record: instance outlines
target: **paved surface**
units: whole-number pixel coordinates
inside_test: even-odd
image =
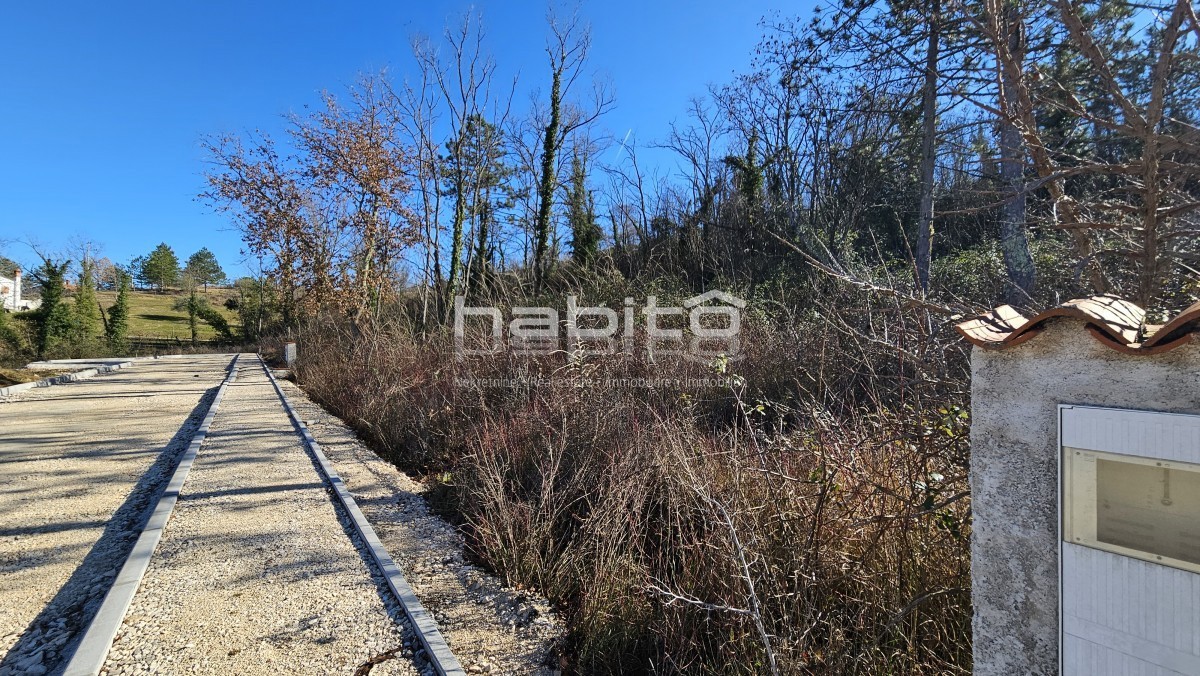
[[[0,656],[0,674],[35,674],[55,671],[97,607],[136,536],[136,530],[156,492],[165,481],[223,377],[231,356],[209,355],[180,360],[172,359],[139,363],[134,367],[90,380],[28,391],[0,404]]]

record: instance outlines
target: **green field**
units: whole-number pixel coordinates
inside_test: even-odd
[[[135,290],[130,294],[129,337],[147,337],[176,339],[187,342],[191,338],[186,311],[174,309],[174,304],[183,297],[180,291],[168,290],[162,294]],[[205,298],[226,317],[236,336],[240,328],[238,315],[223,306],[226,300],[237,295],[231,288],[210,288],[207,293],[200,293]],[[197,338],[201,340],[212,340],[218,337],[217,332],[206,323],[200,321]],[[100,291],[97,295],[106,312],[115,301],[116,293]]]

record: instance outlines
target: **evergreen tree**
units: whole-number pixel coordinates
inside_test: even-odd
[[[568,219],[572,234],[572,253],[574,261],[583,266],[589,265],[598,255],[602,232],[595,218],[594,200],[586,185],[587,172],[585,162],[577,152],[572,159],[571,183],[568,200]]]
[[[184,275],[189,277],[197,283],[203,285],[205,293],[210,284],[216,285],[225,281],[225,275],[214,254],[205,247],[190,256],[183,271]]]
[[[201,298],[197,313],[198,318],[202,320],[216,330],[222,339],[229,341],[233,341],[233,336],[231,328],[227,319],[221,313],[218,309],[210,305],[205,299]]]
[[[140,259],[135,259],[139,264],[138,274],[140,279],[144,284],[155,287],[161,294],[166,286],[178,283],[180,275],[178,258],[172,249],[164,243],[160,243],[148,256]]]
[[[199,324],[202,321],[208,324],[218,331],[225,340],[232,340],[232,334],[228,322],[222,314],[210,305],[206,298],[202,297],[198,290],[198,286],[194,280],[185,277],[185,283],[187,295],[174,303],[175,310],[183,310],[187,311],[191,342],[194,346],[198,342]]]
[[[96,336],[99,322],[101,318],[100,309],[96,295],[95,280],[95,265],[90,259],[85,257],[81,262],[81,272],[74,300],[74,313],[78,328],[78,338],[85,340]]]
[[[64,292],[64,280],[70,261],[56,262],[50,259],[44,259],[42,266],[33,274],[41,289],[41,304],[34,313],[36,349],[38,358],[43,359],[55,341],[67,335],[71,327],[71,313],[68,307],[62,303]]]
[[[174,309],[187,311],[188,317],[188,322],[190,333],[190,340],[192,345],[197,344],[198,334],[198,327],[201,313],[206,302],[198,293],[197,286],[192,280],[187,280],[187,295],[174,303]]]
[[[23,348],[23,341],[20,333],[11,323],[8,312],[0,310],[0,346],[7,346],[8,350],[19,351]]]
[[[120,273],[119,289],[115,303],[109,310],[106,328],[106,338],[111,349],[119,353],[124,351],[127,347],[128,318],[129,314],[129,299],[131,280],[128,274]]]

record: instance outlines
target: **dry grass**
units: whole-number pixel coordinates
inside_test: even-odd
[[[967,425],[962,357],[911,327],[903,353],[870,337],[824,323],[744,326],[747,357],[731,366],[729,387],[622,387],[606,377],[713,376],[714,366],[685,360],[650,364],[634,356],[568,363],[561,354],[535,359],[509,354],[456,363],[448,339],[415,340],[402,331],[326,326],[302,335],[297,377],[313,396],[356,427],[386,458],[426,475],[461,519],[476,554],[514,584],[539,588],[561,607],[570,624],[570,644],[564,647],[566,667],[580,673],[770,673],[843,674],[967,673],[970,670]],[[553,383],[503,389],[456,383],[456,376],[557,378]],[[921,340],[937,373],[907,357]],[[895,338],[903,328],[931,324],[886,317]]]
[[[0,368],[0,387],[5,387],[28,382],[32,382],[70,372],[70,369],[26,369]]]

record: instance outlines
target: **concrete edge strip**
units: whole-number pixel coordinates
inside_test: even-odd
[[[433,617],[424,607],[404,577],[398,565],[389,554],[374,529],[359,508],[350,492],[304,423],[300,418],[268,366],[260,357],[260,361],[290,417],[317,461],[335,495],[350,517],[356,531],[368,548],[374,560],[386,579],[389,587],[411,621],[431,664],[440,676],[465,676],[466,673],[448,646]]]
[[[177,359],[186,356],[181,354],[156,355],[133,357],[95,358],[65,359],[41,360],[28,363],[24,368],[29,369],[68,365],[91,364],[102,364],[107,365],[128,362],[137,362],[152,361],[164,359]],[[234,353],[206,353],[204,354],[217,355],[232,354]]]
[[[144,576],[198,452],[204,441],[228,385],[236,379],[237,365],[240,355],[235,355],[227,368],[228,372],[164,490],[96,614],[93,618],[65,669],[64,676],[94,676],[99,673],[136,592]]]
[[[11,396],[30,389],[46,387],[80,381],[126,368],[132,366],[137,362],[171,358],[180,358],[184,355],[158,355],[149,357],[134,357],[118,363],[94,367],[76,372],[52,377],[33,382],[21,383],[0,389],[0,397]],[[35,364],[60,365],[68,365],[74,363],[89,363],[94,360],[52,360],[44,362],[35,362]]]
[[[126,361],[120,363],[90,368],[75,372],[47,378],[33,382],[21,383],[0,389],[0,397],[7,397],[31,389],[64,384],[88,379],[96,376],[113,372],[133,365],[133,361]]]

